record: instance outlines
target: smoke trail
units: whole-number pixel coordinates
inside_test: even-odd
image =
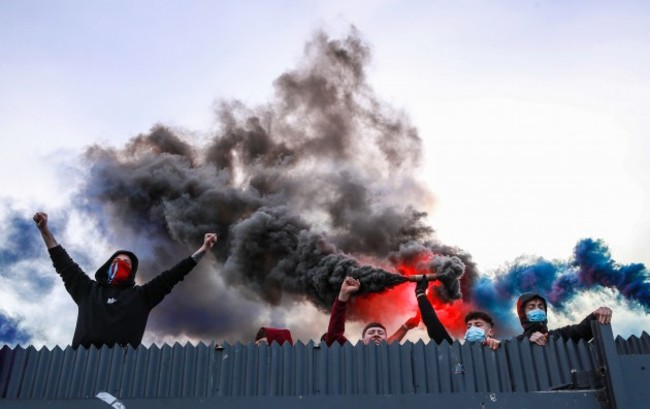
[[[602,240],[583,239],[576,244],[572,259],[568,261],[548,261],[541,258],[519,258],[506,269],[498,272],[494,278],[481,277],[474,286],[471,299],[480,308],[490,311],[507,334],[520,333],[520,325],[513,312],[514,305],[518,296],[525,292],[534,291],[544,296],[554,310],[562,313],[566,312],[567,305],[579,293],[587,291],[598,291],[604,289],[616,289],[619,297],[634,306],[650,313],[650,274],[643,264],[619,265],[612,259],[608,248]]]
[[[624,299],[638,303],[646,313],[650,311],[650,274],[644,265],[640,263],[625,265],[619,265],[612,259],[608,248],[602,240],[584,239],[578,243],[575,249],[575,254],[573,265],[578,268],[578,278],[579,288],[588,288],[594,285],[598,285],[607,288],[615,288]]]
[[[216,231],[220,238],[214,250],[217,266],[202,265],[151,315],[150,328],[164,334],[184,333],[198,337],[254,334],[255,318],[267,316],[268,305],[291,312],[297,302],[309,301],[325,312],[329,309],[344,277],[349,274],[362,280],[362,293],[380,291],[398,282],[396,267],[385,258],[405,243],[421,243],[426,250],[447,258],[444,267],[456,277],[462,265],[474,268],[468,255],[460,250],[433,242],[433,229],[425,223],[426,213],[417,209],[431,205],[433,196],[413,175],[421,160],[421,141],[416,130],[405,115],[382,102],[367,83],[365,69],[370,57],[369,49],[354,28],[346,38],[336,41],[319,32],[306,46],[304,60],[296,69],[283,73],[275,82],[275,98],[263,107],[250,108],[237,101],[222,101],[217,107],[218,129],[207,143],[198,144],[180,131],[157,125],[147,134],[139,135],[121,148],[94,146],[87,151],[89,178],[77,202],[104,218],[99,222],[103,233],[136,251],[146,266],[138,280],[147,280],[176,260],[173,255],[186,254],[199,245],[205,232]],[[476,274],[473,270],[453,292],[439,294],[449,300],[468,288]]]
[[[278,304],[283,292],[309,296],[310,300],[326,311],[330,308],[346,275],[358,278],[361,282],[360,294],[381,291],[403,281],[398,275],[390,273],[382,269],[369,266],[360,266],[356,260],[340,252],[321,236],[309,233],[306,224],[294,215],[289,215],[286,206],[272,208],[262,208],[249,217],[232,228],[231,249],[222,271],[236,283],[254,286],[269,304]]]
[[[463,290],[472,285],[478,277],[478,273],[470,255],[457,248],[430,241],[424,243],[410,242],[400,245],[399,251],[390,254],[389,259],[403,275],[428,274],[438,274],[441,284],[433,287],[438,300],[445,302],[461,299],[463,295],[470,296],[472,292]]]
[[[2,241],[0,248],[0,281],[3,280],[22,296],[27,299],[35,298],[50,291],[56,282],[56,276],[49,271],[42,271],[30,265],[29,260],[42,257],[45,252],[43,242],[30,217],[26,217],[12,209],[9,213],[7,221],[4,225]]]
[[[6,344],[11,346],[16,345],[27,345],[31,339],[31,335],[20,328],[20,320],[14,318],[5,314],[4,312],[0,310],[0,344]]]

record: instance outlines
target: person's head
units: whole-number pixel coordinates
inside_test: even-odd
[[[261,344],[266,344],[271,345],[274,341],[281,345],[286,342],[289,342],[293,346],[293,340],[290,331],[287,329],[274,328],[266,327],[261,327],[258,331],[255,338],[255,344],[259,346]]]
[[[491,336],[494,334],[494,321],[492,317],[488,314],[482,311],[471,311],[465,316],[465,320],[466,328],[475,327],[485,329],[486,335]]]
[[[533,297],[533,298],[527,301],[523,304],[523,308],[524,312],[527,312],[536,309],[542,309],[540,310],[546,311],[546,304],[544,300],[540,297]]]
[[[366,345],[372,342],[378,344],[387,340],[387,335],[385,327],[381,323],[377,322],[371,322],[363,328],[362,335],[362,342]]]
[[[138,260],[134,253],[125,250],[121,250],[114,253],[97,271],[95,275],[97,281],[100,282],[117,286],[131,286],[135,284],[135,276],[138,266]]]
[[[470,311],[465,317],[466,330],[465,337],[466,340],[471,342],[478,341],[484,341],[486,337],[493,337],[495,332],[494,327],[494,321],[490,315],[482,311]]]
[[[113,262],[119,261],[118,260],[123,262],[127,264],[130,267],[132,267],[133,263],[130,256],[128,254],[124,253],[119,253],[114,257]]]
[[[535,324],[546,325],[547,321],[547,304],[545,298],[536,293],[528,292],[530,293],[525,293],[520,296],[517,302],[517,310],[520,322],[524,328],[525,328],[531,324]]]

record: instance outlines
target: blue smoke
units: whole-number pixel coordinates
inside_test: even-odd
[[[575,257],[572,264],[578,269],[576,284],[582,289],[598,286],[616,289],[621,297],[629,301],[638,303],[646,313],[650,312],[650,275],[644,264],[636,263],[625,265],[618,265],[611,257],[608,248],[604,242],[600,240],[584,239],[577,244],[575,250]]]
[[[499,328],[499,335],[506,336],[521,332],[519,322],[514,310],[517,298],[523,293],[531,291],[539,293],[546,298],[550,306],[556,311],[562,313],[567,312],[567,306],[574,297],[583,292],[598,292],[604,289],[616,289],[619,297],[633,306],[642,308],[646,313],[650,312],[650,274],[644,265],[639,263],[624,265],[620,265],[612,259],[607,245],[601,240],[583,239],[576,244],[570,261],[549,261],[542,258],[520,258],[516,260],[505,269],[498,271],[492,279],[482,276],[474,285],[470,299],[479,308],[492,314]]]
[[[28,217],[12,210],[5,223],[6,229],[6,239],[0,248],[0,276],[7,278],[9,283],[22,282],[21,291],[31,294],[42,294],[50,291],[55,283],[55,276],[44,275],[33,267],[18,271],[15,270],[21,267],[16,264],[37,259],[42,259],[47,253],[39,232],[35,226],[30,213]]]
[[[32,338],[30,334],[19,328],[20,321],[11,317],[0,311],[0,344],[12,345],[25,345],[29,344]]]

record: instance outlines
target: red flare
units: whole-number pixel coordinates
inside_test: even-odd
[[[360,320],[366,323],[374,321],[382,323],[386,326],[389,333],[394,332],[394,328],[419,312],[414,290],[415,284],[404,283],[379,294],[369,294],[357,297],[354,302],[354,306],[349,310],[350,318]],[[471,303],[466,303],[461,300],[456,300],[452,302],[446,302],[438,298],[435,291],[432,287],[427,296],[440,320],[450,334],[456,338],[461,337],[465,331],[464,316],[475,308]],[[394,267],[402,274],[407,277],[422,274],[431,274],[427,266],[435,254],[428,252],[422,252],[408,263],[400,264]],[[441,286],[440,282],[433,281],[431,287]]]

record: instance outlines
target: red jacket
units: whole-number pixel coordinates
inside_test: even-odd
[[[349,340],[344,336],[345,328],[345,321],[347,302],[340,301],[337,296],[332,307],[327,333],[326,332],[324,339],[325,343],[330,347],[335,341],[342,345]]]
[[[267,343],[270,345],[274,341],[281,345],[286,342],[288,342],[293,345],[292,337],[290,331],[287,329],[274,328],[266,327],[262,327],[262,328],[267,339]]]

